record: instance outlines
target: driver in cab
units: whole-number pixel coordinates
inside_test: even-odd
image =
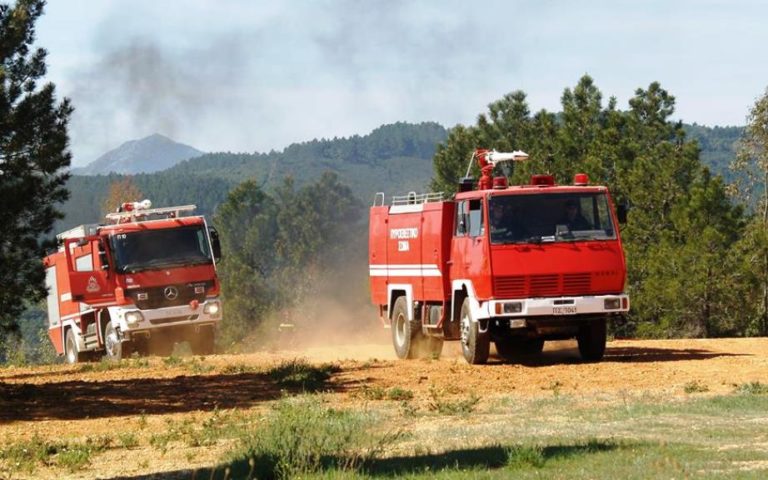
[[[490,215],[491,237],[492,242],[497,243],[518,240],[525,237],[524,227],[515,211],[508,206],[506,206],[499,202],[494,202],[491,204]]]

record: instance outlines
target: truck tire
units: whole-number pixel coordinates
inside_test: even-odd
[[[598,361],[602,359],[604,355],[606,346],[606,323],[605,319],[599,319],[581,328],[577,336],[578,348],[582,359],[586,361]]]
[[[120,340],[116,328],[111,321],[106,324],[104,335],[105,357],[111,360],[119,361],[123,358],[129,357],[131,353],[130,348],[130,342]]]
[[[465,298],[461,310],[460,317],[461,339],[462,352],[466,361],[471,364],[486,364],[489,355],[490,345],[489,331],[481,332],[478,321],[472,321],[470,302],[469,298]]]
[[[505,339],[495,341],[496,350],[500,357],[508,361],[510,361],[523,356],[540,354],[543,350],[544,340],[535,338],[534,339],[524,338],[507,338]]]
[[[67,330],[65,341],[65,361],[69,364],[73,364],[85,361],[88,359],[88,352],[78,352],[77,347],[74,331],[71,328]]]
[[[213,328],[209,327],[202,327],[196,334],[193,330],[188,337],[188,341],[191,350],[194,355],[204,356],[207,355],[212,355],[214,352],[215,337]]]
[[[417,357],[422,346],[423,341],[420,321],[416,318],[409,321],[405,296],[399,296],[395,302],[393,309],[391,328],[394,348],[399,359],[412,359]]]

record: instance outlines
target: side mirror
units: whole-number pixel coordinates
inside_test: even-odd
[[[618,205],[617,204],[617,208],[616,212],[619,224],[625,224],[627,221],[627,217],[628,209],[627,204],[623,203]]]
[[[218,262],[222,259],[221,246],[218,231],[213,227],[209,227],[209,233],[211,241],[211,246],[213,255],[216,262]]]

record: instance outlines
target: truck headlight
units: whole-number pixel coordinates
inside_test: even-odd
[[[604,299],[604,309],[607,310],[616,310],[620,309],[621,305],[621,299],[619,298],[612,298],[608,299]]]
[[[144,320],[142,313],[139,311],[130,311],[125,313],[124,317],[127,323],[132,325],[140,322]]]
[[[218,301],[213,301],[215,302],[210,302],[206,303],[204,307],[203,312],[212,316],[217,316],[220,312],[221,309],[220,304]]]
[[[522,302],[504,302],[502,303],[496,303],[495,310],[496,314],[513,314],[522,312]]]

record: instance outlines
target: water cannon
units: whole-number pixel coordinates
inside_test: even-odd
[[[524,161],[529,158],[528,154],[522,151],[504,152],[500,152],[494,150],[490,151],[483,151],[485,154],[485,161],[489,164],[495,167],[499,163],[507,161]],[[480,161],[480,157],[478,155],[478,161]],[[480,153],[482,150],[478,150]]]
[[[499,152],[495,150],[477,149],[474,153],[472,159],[476,158],[481,171],[481,177],[478,183],[478,189],[482,190],[494,188],[493,177],[493,171],[496,165],[500,163],[510,161],[514,162],[519,161],[526,161],[529,157],[528,153],[518,150],[511,152]]]
[[[147,210],[151,208],[152,204],[150,200],[146,199],[139,202],[126,202],[122,203],[117,212],[132,212],[140,210]]]

